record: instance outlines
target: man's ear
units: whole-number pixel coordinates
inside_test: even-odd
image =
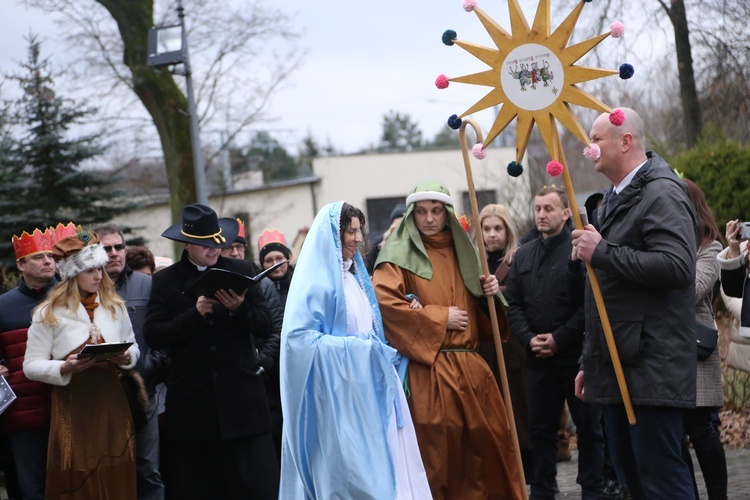
[[[22,274],[25,266],[25,261],[24,263],[22,259],[17,259],[15,262],[18,270],[19,270]]]
[[[632,134],[628,132],[621,136],[620,141],[622,151],[625,152],[629,150],[633,145],[634,139]]]

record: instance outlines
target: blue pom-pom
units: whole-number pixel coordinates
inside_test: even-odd
[[[457,35],[456,31],[449,29],[444,32],[442,36],[442,41],[445,45],[450,46],[454,45],[453,40],[457,39]]]
[[[460,128],[462,124],[462,120],[456,114],[452,114],[449,118],[447,122],[448,125],[451,129],[456,130]]]
[[[512,161],[508,164],[507,169],[507,171],[509,175],[513,177],[517,177],[521,175],[523,172],[523,165],[520,163],[515,162],[517,161]]]
[[[634,75],[634,67],[629,64],[625,63],[619,66],[619,77],[624,80],[629,79]]]

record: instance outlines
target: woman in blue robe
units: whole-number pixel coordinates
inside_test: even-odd
[[[365,217],[360,210],[344,202],[326,205],[317,215],[302,247],[289,293],[282,332],[281,359],[281,394],[284,415],[280,499],[423,499],[431,496],[403,389],[395,367],[401,356],[386,343],[380,313],[372,285],[359,250],[363,240]]]

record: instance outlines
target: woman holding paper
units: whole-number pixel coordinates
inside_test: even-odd
[[[123,301],[117,296],[112,282],[103,270],[108,258],[95,233],[79,230],[73,234],[62,238],[54,245],[53,252],[61,281],[49,294],[48,299],[35,309],[28,333],[28,341],[23,368],[27,378],[52,384],[51,426],[47,463],[46,499],[136,498],[136,487],[133,425],[128,404],[119,380],[117,367],[133,368],[140,353],[135,343],[125,351],[99,363],[95,358],[79,358],[78,353],[88,344],[134,342],[134,333]],[[69,235],[75,229],[70,225],[62,229]]]

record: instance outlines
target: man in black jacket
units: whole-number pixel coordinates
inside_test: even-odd
[[[586,401],[602,404],[605,428],[614,464],[624,474],[632,499],[675,498],[690,499],[694,497],[691,475],[682,457],[683,409],[695,407],[696,390],[696,339],[694,330],[695,306],[694,288],[696,263],[695,215],[683,184],[665,161],[653,152],[646,152],[643,121],[633,109],[622,108],[613,114],[602,114],[594,122],[589,136],[601,153],[594,166],[613,183],[596,214],[595,224],[573,232],[574,256],[590,264],[596,271],[636,419],[635,425],[629,425],[591,287],[586,287],[585,309],[586,329],[581,373],[577,376],[576,390]]]
[[[530,479],[532,499],[554,500],[560,416],[566,401],[577,430],[579,455],[578,478],[584,500],[597,500],[602,492],[603,437],[600,423],[601,415],[599,406],[585,404],[574,396],[574,384],[583,340],[584,318],[581,300],[566,295],[566,271],[570,253],[572,236],[566,224],[570,216],[567,193],[558,187],[546,187],[537,192],[534,200],[535,220],[539,236],[520,247],[512,263],[506,283],[506,295],[509,305],[509,325],[512,333],[527,350],[527,385],[531,424],[531,438],[533,446],[533,475]]]
[[[246,290],[219,289],[213,297],[182,292],[212,267],[247,275],[253,275],[249,262],[220,257],[221,248],[234,241],[238,233],[238,225],[235,219],[218,219],[212,208],[194,203],[183,208],[183,222],[167,229],[161,236],[184,243],[184,250],[180,261],[154,275],[144,330],[146,341],[155,349],[169,348],[171,357],[170,371],[167,379],[166,424],[171,453],[171,466],[178,472],[174,486],[167,484],[168,496],[181,499],[225,498],[230,499],[275,499],[278,494],[279,470],[271,434],[271,425],[262,375],[258,374],[258,358],[250,336],[267,337],[273,332],[271,315],[260,287],[252,285]]]

